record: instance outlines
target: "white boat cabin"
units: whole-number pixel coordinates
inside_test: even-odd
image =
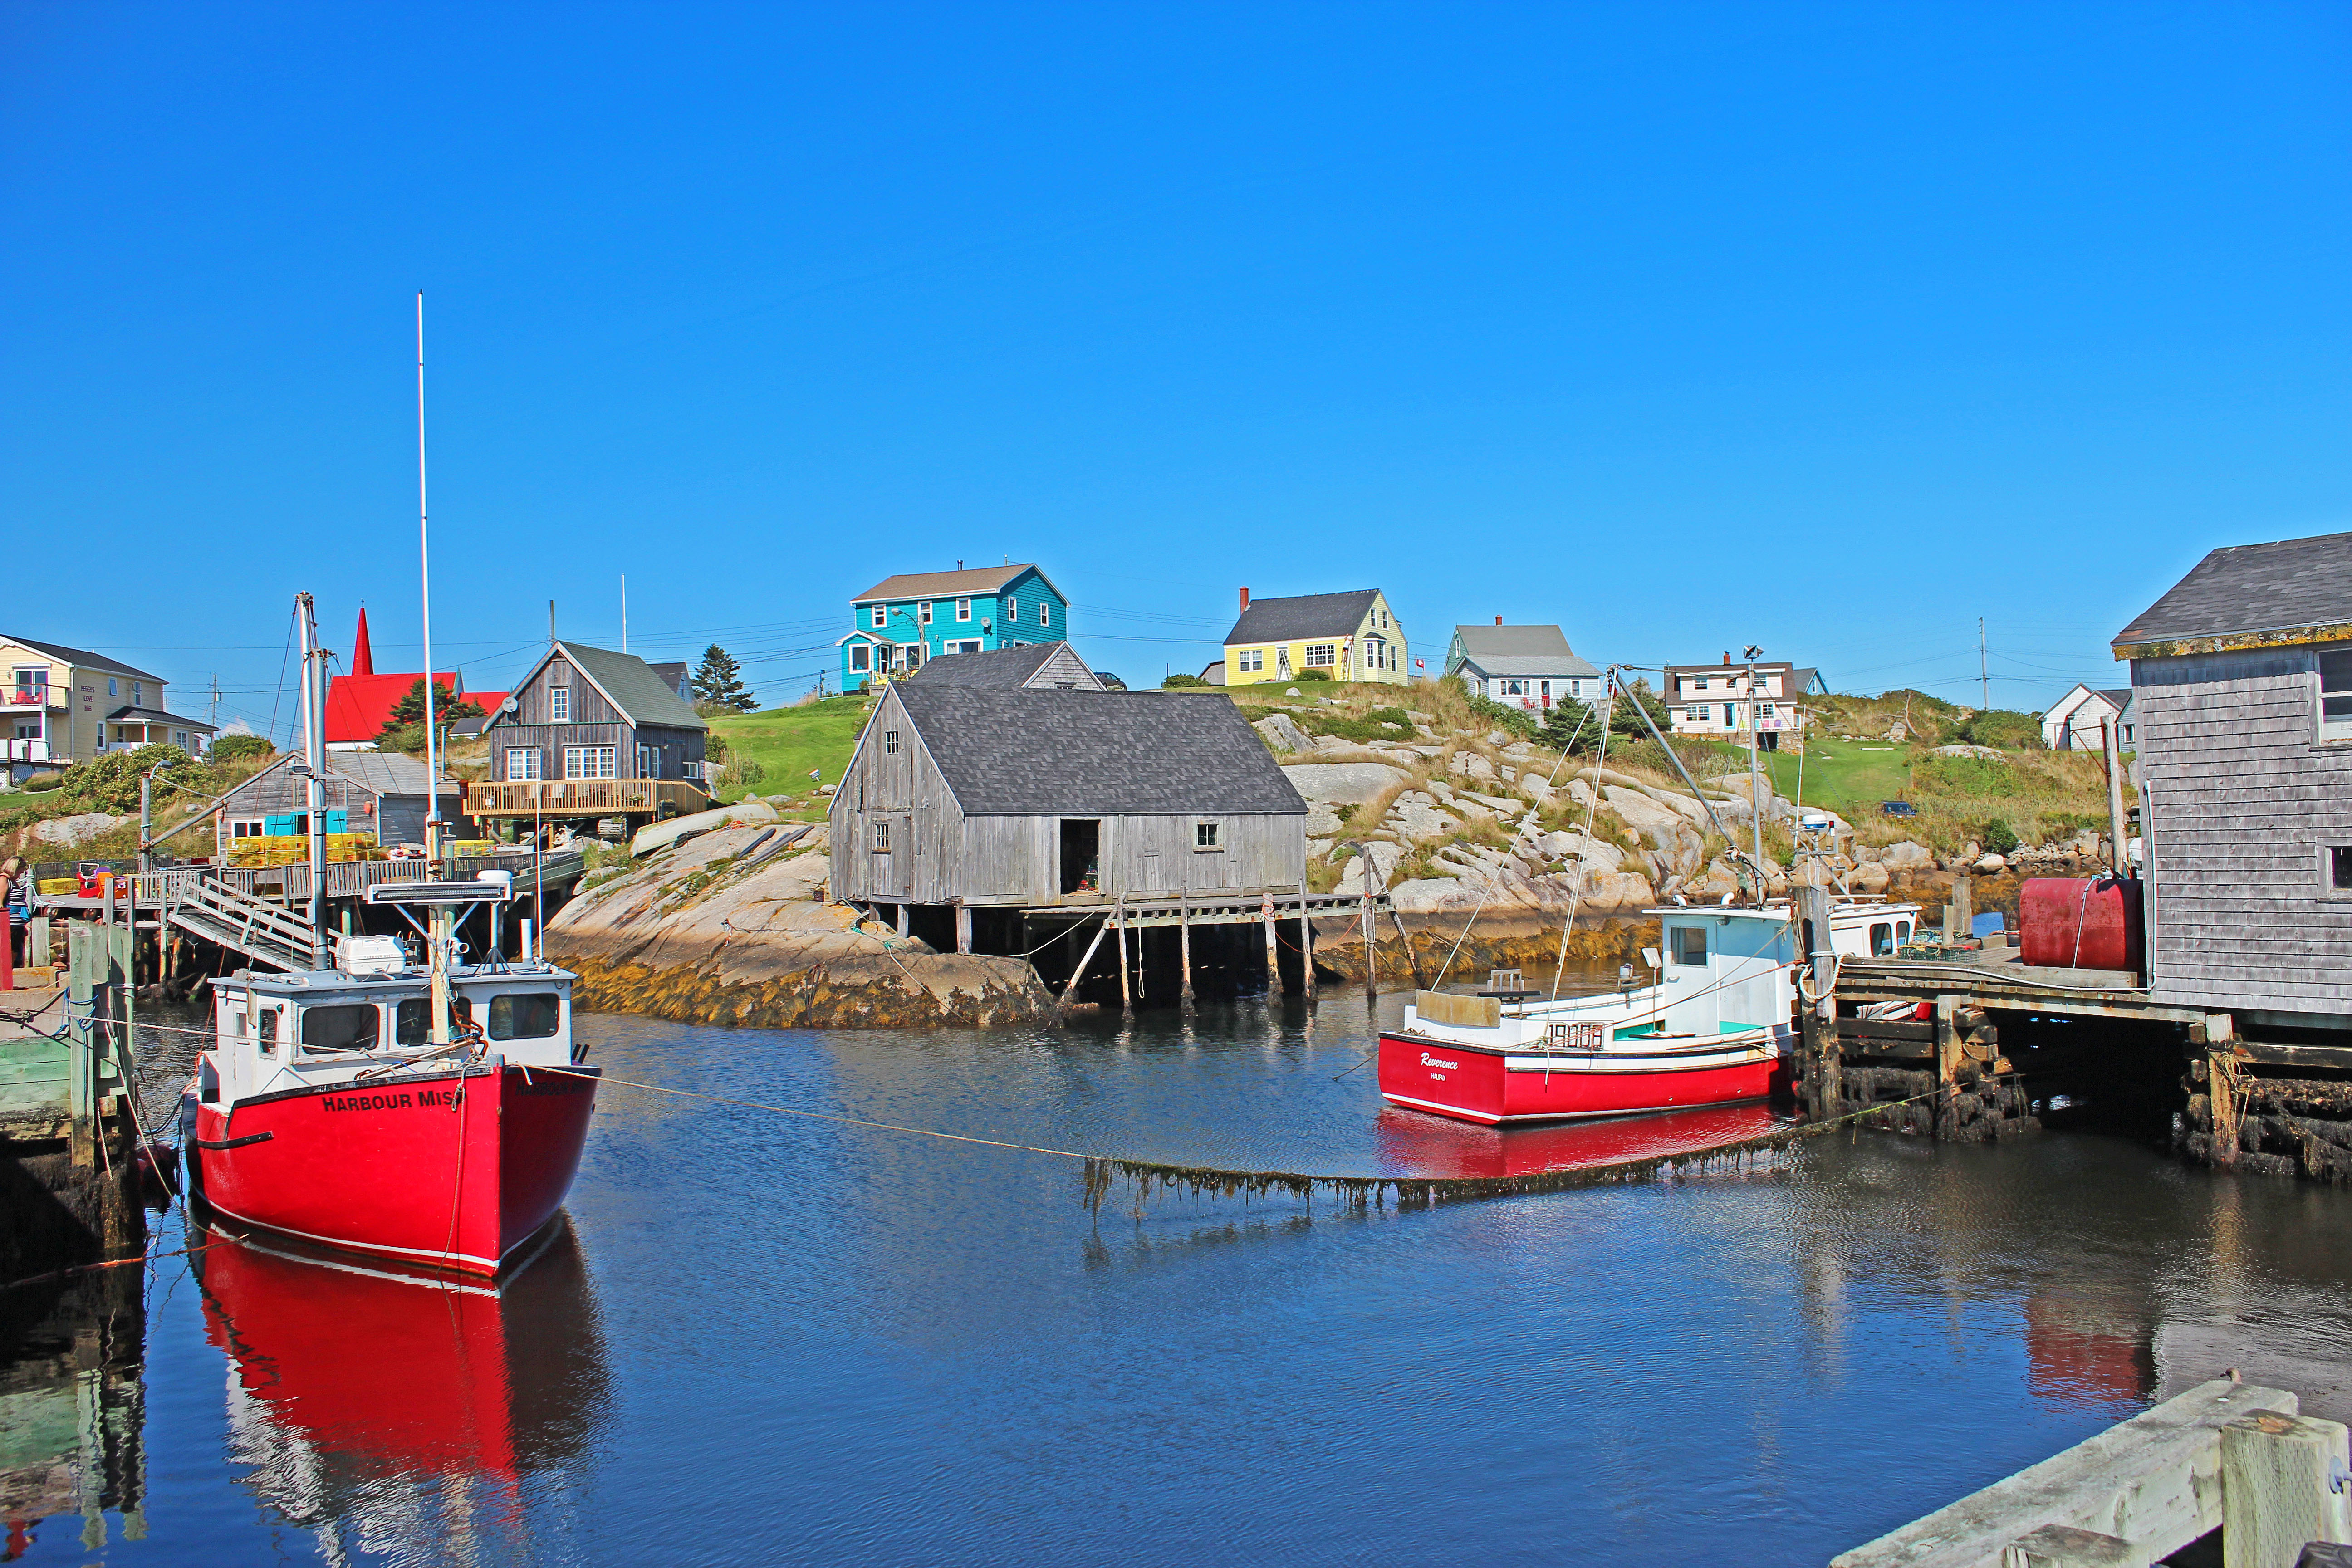
[[[254,1097],[332,1086],[373,1070],[396,1086],[397,1069],[445,1047],[431,1043],[431,978],[426,969],[350,955],[354,943],[347,939],[339,953],[339,968],[299,973],[239,973],[214,981],[216,1044],[202,1061],[199,1098],[210,1105],[230,1104]],[[573,973],[542,961],[450,969],[451,1039],[465,1037],[468,1020],[479,1028],[488,1058],[523,1067],[563,1068],[575,1063],[571,998]],[[440,1056],[430,1065],[446,1071],[457,1065],[455,1056]]]

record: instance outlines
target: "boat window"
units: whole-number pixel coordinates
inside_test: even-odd
[[[1706,932],[1703,927],[1683,926],[1672,928],[1672,949],[1674,964],[1686,966],[1705,966],[1707,962]]]
[[[377,1042],[380,1020],[379,1010],[373,1003],[306,1007],[300,1017],[300,1040],[305,1052],[373,1051]]]
[[[401,1046],[411,1047],[428,1043],[430,1035],[431,1005],[428,997],[404,1000],[398,1003],[395,1020],[395,1043]],[[463,1024],[472,1018],[470,1000],[463,996],[452,996],[451,1006],[453,1033],[463,1033]]]
[[[1896,922],[1895,936],[1898,947],[1909,942],[1912,933],[1911,922],[1906,921]]]
[[[543,1038],[555,1036],[560,1028],[562,1001],[554,992],[504,994],[491,998],[488,1036],[492,1040]]]
[[[1892,956],[1895,951],[1894,926],[1888,922],[1876,922],[1870,927],[1870,950],[1873,956]]]
[[[277,1052],[279,1014],[277,1008],[265,1008],[256,1015],[258,1050],[261,1055],[274,1057]]]

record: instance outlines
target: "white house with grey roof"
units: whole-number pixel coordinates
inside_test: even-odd
[[[1240,590],[1240,615],[1224,640],[1226,686],[1293,681],[1308,670],[1333,680],[1406,684],[1409,679],[1406,636],[1380,589],[1370,589],[1256,600],[1245,587]]]
[[[887,906],[1025,909],[1189,894],[1298,890],[1305,872],[1307,805],[1239,710],[1220,696],[1041,689],[912,680],[890,684],[869,717],[830,808],[831,895],[837,900]],[[960,945],[969,942],[969,914],[957,918]]]
[[[2307,1039],[2279,1030],[2352,1030],[2352,532],[2215,550],[2114,639],[2114,655],[2130,663],[2153,1004],[2230,1015],[2240,1034]]]
[[[1602,673],[1596,666],[1574,654],[1558,625],[1506,626],[1498,616],[1492,626],[1456,626],[1445,659],[1444,676],[1460,680],[1472,694],[1535,712],[1546,711],[1561,700],[1589,700],[1601,695]]]
[[[13,778],[90,759],[110,750],[168,742],[197,755],[205,751],[217,729],[214,724],[173,714],[166,708],[164,679],[102,654],[14,635],[0,635],[0,669],[5,669],[0,700],[7,708],[7,718],[0,722],[0,761]]]
[[[2103,750],[2105,743],[2105,726],[2120,726],[2132,696],[2130,689],[2093,689],[2079,682],[2042,715],[2041,725],[2043,742],[2051,750]],[[2129,750],[2129,737],[2122,737],[2118,743]]]

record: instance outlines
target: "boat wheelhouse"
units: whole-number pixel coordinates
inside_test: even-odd
[[[1764,1099],[1785,1086],[1792,1042],[1799,942],[1790,907],[1786,901],[1743,907],[1672,907],[1650,910],[1663,927],[1649,984],[1597,994],[1544,1000],[1532,991],[1491,989],[1481,995],[1420,991],[1398,1028],[1381,1034],[1379,1062],[1381,1093],[1391,1104],[1491,1125],[1636,1114]],[[1843,957],[1892,952],[1908,938],[1920,911],[1911,904],[1839,902],[1832,908],[1832,951]]]

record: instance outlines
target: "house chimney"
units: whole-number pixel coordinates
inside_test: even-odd
[[[1722,656],[1722,662],[1725,667],[1729,667],[1732,662],[1731,657],[1727,649]]]
[[[1500,627],[1504,625],[1503,617],[1499,615],[1495,617],[1495,626]]]
[[[1245,586],[1239,589],[1239,602],[1241,611],[1245,612],[1249,606],[1249,589]]]

